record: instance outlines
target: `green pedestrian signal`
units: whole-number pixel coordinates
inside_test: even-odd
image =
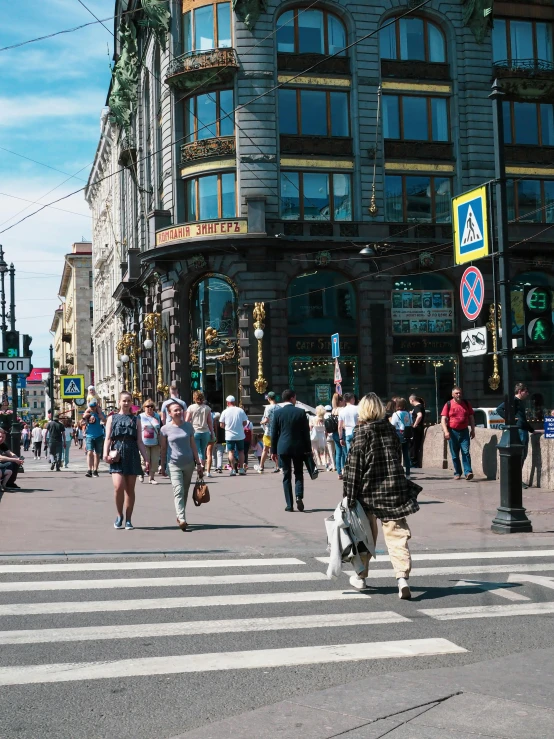
[[[541,345],[547,344],[552,340],[554,332],[554,325],[552,315],[552,291],[549,287],[539,286],[526,286],[524,290],[524,337],[526,346]]]
[[[3,344],[4,352],[5,356],[9,358],[19,357],[19,332],[14,330],[8,330],[4,332],[4,340]]]

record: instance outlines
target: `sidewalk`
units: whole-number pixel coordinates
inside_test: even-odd
[[[342,486],[335,473],[321,472],[318,481],[306,480],[305,512],[286,513],[281,476],[267,471],[262,476],[250,470],[247,476],[230,478],[226,473],[209,480],[212,501],[198,509],[189,502],[187,514],[191,530],[183,534],[176,524],[171,486],[166,478],[160,478],[157,487],[137,482],[137,497],[133,522],[136,528],[132,533],[113,529],[115,514],[112,485],[106,464],[102,466],[99,478],[85,478],[84,456],[73,449],[69,471],[51,472],[45,461],[35,462],[31,459],[25,465],[26,472],[17,479],[22,491],[7,491],[0,502],[0,555],[49,554],[64,556],[70,553],[143,553],[208,552],[261,553],[302,551],[323,554],[326,548],[324,518],[330,515],[342,496]],[[534,533],[505,536],[493,534],[489,527],[499,501],[499,482],[481,479],[454,481],[447,470],[415,470],[412,478],[423,486],[420,512],[410,518],[413,550],[477,550],[489,548],[511,548],[554,545],[554,493],[532,488],[524,492],[524,504],[533,523]]]
[[[277,736],[281,739],[323,739],[381,739],[464,739],[480,736],[498,739],[527,739],[553,736],[554,714],[551,701],[554,654],[554,649],[544,649],[525,653],[525,658],[518,654],[459,667],[410,671],[361,680],[285,701],[201,727],[172,739],[182,739],[272,739]]]

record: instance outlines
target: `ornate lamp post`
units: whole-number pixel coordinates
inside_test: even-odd
[[[267,389],[268,383],[263,374],[263,341],[265,324],[263,322],[265,319],[265,311],[263,302],[255,303],[253,312],[254,324],[254,335],[258,342],[258,376],[254,383],[254,387],[259,394],[263,394]]]
[[[132,394],[135,399],[141,400],[142,394],[139,387],[138,368],[138,356],[140,349],[137,344],[137,336],[135,332],[131,332],[123,335],[121,339],[117,342],[117,350],[120,357],[119,359],[123,366],[123,389],[127,391],[131,391],[129,385],[131,368],[133,369],[132,388]]]
[[[166,329],[161,326],[161,313],[150,313],[145,315],[143,323],[147,336],[143,344],[144,348],[148,350],[153,349],[154,343],[149,334],[154,332],[156,348],[156,388],[158,392],[165,394],[169,393],[169,386],[164,382],[163,369],[163,343],[168,338]]]

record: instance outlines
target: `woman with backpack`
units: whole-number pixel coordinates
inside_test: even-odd
[[[390,422],[394,427],[401,443],[401,449],[403,461],[405,469],[406,478],[410,480],[410,471],[411,467],[410,456],[410,442],[413,437],[412,416],[407,410],[408,404],[404,398],[398,398],[396,401],[396,409],[390,418]]]

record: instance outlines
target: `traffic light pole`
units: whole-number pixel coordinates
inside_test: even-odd
[[[492,531],[499,534],[509,533],[532,532],[532,525],[525,512],[522,502],[522,455],[523,449],[515,422],[512,332],[512,320],[507,205],[506,179],[504,149],[503,93],[496,79],[490,96],[493,104],[493,123],[495,158],[497,233],[499,274],[499,293],[501,309],[501,359],[505,416],[505,428],[498,446],[499,451],[500,481],[500,505],[491,526]]]
[[[50,420],[52,420],[54,416],[54,352],[53,347],[54,346],[50,345],[49,350],[49,360],[50,364],[49,381],[50,411]]]
[[[11,429],[11,451],[19,456],[21,449],[21,425],[18,420],[19,396],[17,384],[18,384],[18,374],[11,374],[12,390],[12,403],[13,419]],[[10,330],[15,331],[15,273],[15,269],[13,263],[9,267],[10,287]]]

